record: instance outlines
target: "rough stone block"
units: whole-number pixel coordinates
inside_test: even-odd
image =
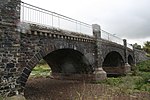
[[[107,74],[106,73],[103,69],[104,68],[96,68],[93,74],[94,75],[93,80],[94,81],[98,81],[105,80],[107,78]]]

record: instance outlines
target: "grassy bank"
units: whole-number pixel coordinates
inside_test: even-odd
[[[137,67],[139,68],[139,71],[146,72],[150,72],[150,60],[146,60],[148,61],[144,61],[138,64],[137,63]]]
[[[31,77],[42,77],[40,76],[44,77],[49,76],[51,75],[51,71],[50,67],[46,64],[40,65],[42,64],[39,64],[35,67],[34,68],[31,73],[30,76]]]
[[[130,94],[136,92],[149,92],[150,94],[150,60],[142,62],[138,64],[137,63],[136,69],[137,70],[132,72],[134,73],[126,76],[118,77],[108,77],[107,80],[102,81],[98,82],[95,83],[99,84],[103,84],[107,85],[113,89],[113,91],[119,91],[121,93]],[[51,75],[51,71],[48,65],[46,64],[39,64],[41,65],[37,65],[33,70],[30,76],[32,77],[36,77],[43,76],[41,77],[49,76]]]
[[[108,85],[115,90],[119,91],[118,90],[123,93],[127,93],[128,94],[136,92],[145,91],[150,93],[150,82],[148,81],[150,77],[150,73],[146,72],[140,72],[139,75],[135,76],[131,76],[129,75],[122,77],[113,78],[109,78],[106,80],[99,82],[96,83],[104,84]]]
[[[134,71],[134,74],[131,74],[126,76],[114,78],[115,77],[111,77],[106,80],[99,82],[97,82],[97,83],[109,85],[113,89],[117,91],[119,90],[119,91],[123,93],[130,94],[136,92],[149,92],[150,94],[150,60],[142,62],[136,65],[137,69],[138,70]]]
[[[71,81],[57,80],[50,79],[46,77],[44,76],[47,76],[51,75],[51,71],[48,65],[44,64],[40,64],[35,67],[30,75],[31,77],[26,88],[26,92],[25,93],[27,98],[29,98],[29,100],[49,100],[49,98],[52,98],[52,100],[65,98],[67,100],[115,100],[149,100],[150,96],[150,83],[148,80],[150,79],[150,75],[149,68],[150,61],[144,61],[144,62],[137,64],[136,69],[135,67],[136,71],[133,71],[133,74],[125,75],[127,76],[117,77],[108,77],[107,80],[96,82],[96,84],[86,83],[83,82],[75,83]],[[37,89],[38,91],[40,93],[37,93]],[[40,78],[35,78],[38,77],[39,77],[40,75]],[[32,78],[32,77],[36,77],[34,78]]]

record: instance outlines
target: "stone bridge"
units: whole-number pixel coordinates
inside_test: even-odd
[[[143,51],[139,57],[137,52],[135,52],[135,49],[128,48],[126,39],[122,40],[123,45],[104,39],[102,39],[101,30],[99,25],[95,24],[92,25],[93,34],[92,36],[81,34],[78,32],[69,31],[58,28],[53,27],[49,27],[41,24],[41,25],[25,21],[20,21],[21,15],[20,11],[22,2],[19,0],[7,0],[0,3],[0,95],[13,95],[22,92],[25,86],[27,80],[33,68],[38,64],[41,59],[44,59],[52,69],[52,74],[54,78],[71,79],[80,80],[85,79],[90,81],[101,80],[105,79],[107,76],[107,74],[118,74],[122,75],[127,73],[131,70],[131,66],[136,64],[136,61],[139,61],[141,55],[144,56]]]

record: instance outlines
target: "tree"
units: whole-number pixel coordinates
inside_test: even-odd
[[[133,43],[133,47],[136,49],[138,49],[142,50],[141,45],[140,45],[136,43],[134,45]]]
[[[150,54],[150,41],[146,41],[144,44],[143,48],[145,52],[148,52],[146,53]]]

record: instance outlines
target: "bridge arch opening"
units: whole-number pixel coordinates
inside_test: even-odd
[[[51,70],[52,75],[62,75],[66,76],[74,74],[85,74],[92,73],[93,71],[93,69],[88,60],[82,53],[76,50],[72,49],[57,49],[59,50],[55,50],[46,55],[46,56],[40,59],[44,59],[49,66]],[[25,86],[27,81],[30,74],[34,68],[36,66],[29,66],[31,67],[26,67],[24,68],[19,80],[19,81],[24,89]],[[34,62],[38,64],[40,62]],[[55,76],[54,77],[55,79]]]
[[[131,67],[134,63],[133,58],[130,54],[128,57],[128,62]]]
[[[115,51],[111,51],[113,52],[108,53],[104,59],[104,63],[103,61],[102,66],[104,70],[105,72],[106,70],[107,76],[116,76],[121,75],[123,71],[124,61],[121,55],[119,55],[121,54]]]
[[[104,63],[103,61],[102,67],[119,67],[124,65],[124,62],[122,56],[117,52],[115,51],[111,51],[113,52],[108,53],[104,59]]]
[[[91,66],[89,62],[82,53],[76,50],[72,49],[58,49],[60,50],[56,50],[50,53],[43,58],[51,67],[53,73],[61,73],[68,74],[72,74],[76,73],[74,74],[89,73],[91,70]]]

